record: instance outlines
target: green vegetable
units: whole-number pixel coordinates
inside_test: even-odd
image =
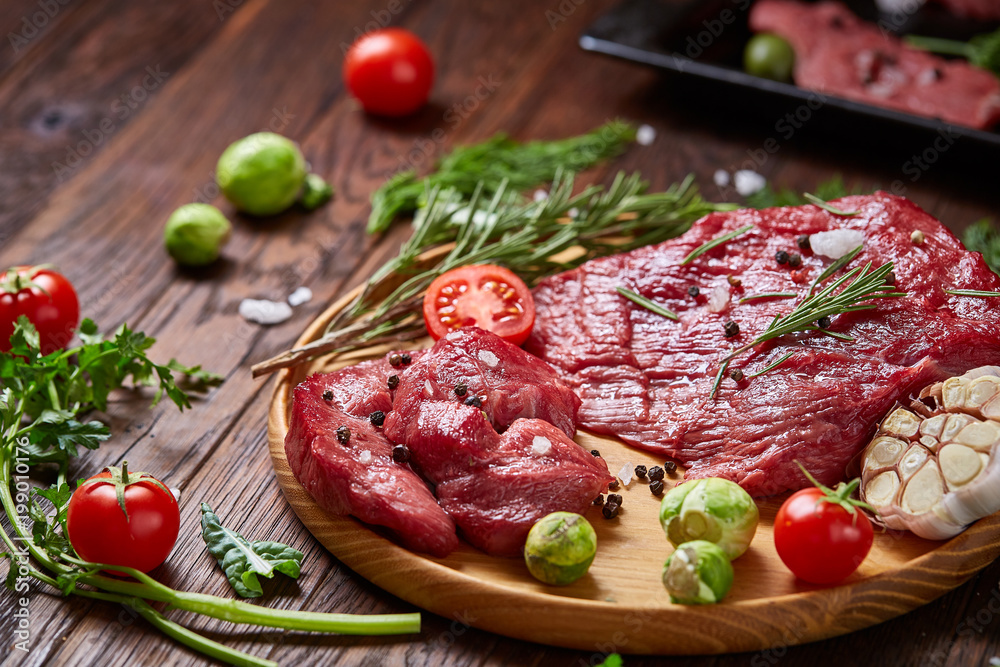
[[[180,207],[173,212],[167,222],[164,232],[164,242],[168,252],[178,263],[194,266],[200,266],[212,263],[219,257],[221,249],[229,239],[231,234],[231,224],[219,209],[208,204],[198,203],[190,203]]]
[[[909,45],[935,53],[960,56],[966,59],[972,64],[1000,76],[1000,29],[990,33],[978,34],[967,42],[930,37],[909,35],[905,39]]]
[[[744,51],[744,69],[751,75],[778,81],[787,81],[791,80],[795,59],[795,54],[791,45],[784,39],[777,35],[769,33],[760,33],[752,37],[748,42]]]
[[[231,144],[222,154],[217,164],[216,175],[217,184],[228,200],[239,210],[251,215],[260,216],[274,215],[288,209],[296,200],[302,191],[306,175],[306,162],[297,144],[280,135],[268,132],[262,132],[247,136]]]
[[[302,206],[308,210],[313,210],[329,201],[333,196],[333,190],[332,186],[316,174],[310,173],[305,178],[301,201]]]
[[[678,485],[665,494],[661,502],[660,521],[668,539],[675,547],[692,540],[705,540],[719,545],[730,560],[739,557],[747,550],[757,528],[759,517],[758,508],[748,493],[737,484],[721,478],[705,478]]]
[[[299,577],[303,553],[281,543],[268,541],[257,541],[250,543],[238,533],[222,526],[217,515],[213,512],[208,504],[203,502],[201,506],[202,514],[202,534],[210,553],[214,556],[236,592],[243,597],[259,597],[263,592],[257,576],[272,578],[276,571],[295,579]]]
[[[679,544],[666,561],[663,570],[662,579],[673,603],[686,604],[710,604],[718,602],[725,597],[731,588],[734,577],[734,572],[727,554],[716,544],[702,539]]]
[[[545,583],[555,585],[567,585],[577,580],[586,574],[596,554],[597,544],[596,534],[590,523],[581,515],[568,512],[555,512],[544,517],[533,525],[528,535],[524,549],[525,561],[530,573],[537,579]]]
[[[635,128],[616,119],[586,134],[562,140],[519,143],[500,133],[480,144],[456,148],[441,160],[435,171],[419,180],[414,171],[403,171],[392,177],[372,195],[372,210],[368,223],[368,232],[375,233],[385,231],[396,217],[415,211],[427,197],[429,191],[451,189],[467,198],[479,190],[484,198],[489,198],[505,184],[510,191],[520,192],[555,179],[559,172],[579,172],[606,158],[619,154],[635,137]]]
[[[747,205],[753,208],[765,208],[791,206],[797,206],[814,203],[801,194],[788,188],[783,188],[776,190],[768,183],[764,188],[746,197]],[[823,201],[828,201],[846,196],[850,194],[863,194],[864,190],[854,186],[849,193],[841,176],[837,175],[830,179],[817,185],[813,195]]]
[[[963,233],[962,240],[968,250],[982,253],[985,262],[995,273],[1000,273],[1000,233],[989,219],[983,219],[969,226]]]
[[[157,387],[154,403],[164,394],[181,409],[191,406],[186,390],[199,390],[221,381],[221,377],[171,360],[167,365],[156,364],[145,355],[154,340],[123,325],[109,340],[99,335],[93,321],[84,320],[78,332],[82,345],[42,356],[38,350],[39,336],[29,321],[22,317],[16,323],[10,352],[0,353],[0,500],[14,535],[0,529],[0,538],[7,549],[0,556],[10,562],[5,584],[12,589],[26,584],[21,580],[30,577],[64,593],[128,606],[168,636],[210,657],[234,664],[272,666],[276,663],[234,650],[172,622],[146,601],[164,602],[167,607],[237,623],[297,630],[359,634],[394,634],[420,631],[419,614],[364,616],[274,610],[229,599],[172,589],[133,568],[81,561],[66,538],[66,510],[71,493],[66,480],[68,464],[80,447],[94,449],[111,434],[102,422],[84,419],[90,411],[106,409],[109,394],[129,382],[137,386],[151,385]],[[34,490],[29,498],[18,488],[16,501],[12,488],[15,466],[20,477],[24,467],[45,463],[58,466],[56,483],[49,489]],[[103,576],[101,569],[128,572],[132,580]],[[19,506],[27,503],[30,528]],[[186,376],[179,386],[174,373]]]
[[[594,667],[623,667],[623,660],[620,654],[616,653],[612,653],[607,655],[604,661],[603,661]]]

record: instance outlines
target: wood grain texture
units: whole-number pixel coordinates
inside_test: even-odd
[[[378,586],[441,616],[463,616],[475,627],[526,640],[585,650],[601,644],[623,644],[622,652],[680,655],[761,651],[824,639],[875,625],[935,599],[965,581],[1000,555],[1000,512],[980,521],[949,542],[931,542],[901,530],[877,534],[871,552],[859,569],[842,585],[831,587],[809,585],[796,579],[783,565],[774,548],[772,529],[775,515],[789,493],[757,500],[762,519],[749,551],[734,562],[735,584],[725,600],[716,606],[672,605],[659,580],[664,559],[671,552],[658,520],[660,502],[639,479],[621,489],[623,514],[613,521],[603,520],[599,509],[592,506],[586,513],[597,533],[599,551],[587,575],[571,585],[557,588],[540,584],[529,575],[521,559],[491,557],[465,543],[444,559],[403,549],[386,536],[349,516],[329,515],[320,508],[292,474],[283,445],[289,429],[294,387],[315,372],[328,372],[367,359],[380,358],[396,347],[381,345],[280,371],[272,397],[268,425],[269,450],[280,487],[295,513],[312,534],[341,561]],[[628,446],[616,439],[580,432],[575,439],[585,450],[598,449],[612,471],[641,464],[650,467],[663,463],[655,456]],[[307,328],[295,346],[305,345],[321,336],[330,320],[354,299],[357,289],[334,304]],[[405,348],[425,348],[433,342],[428,337],[409,344]],[[681,636],[670,631],[679,626],[687,629]],[[789,628],[795,628],[794,641],[788,642]]]
[[[618,116],[653,125],[657,140],[587,174],[587,180],[606,181],[617,169],[638,169],[659,189],[693,171],[708,197],[726,198],[711,182],[714,170],[739,168],[774,130],[774,121],[650,71],[582,53],[575,39],[613,0],[564,3],[531,0],[402,2],[388,20],[423,36],[436,57],[438,77],[430,105],[413,117],[392,122],[367,116],[346,96],[340,77],[341,45],[387,11],[387,0],[319,4],[300,0],[221,0],[221,5],[204,0],[126,3],[120,0],[73,0],[23,52],[0,56],[0,265],[54,260],[77,285],[85,313],[108,330],[123,321],[158,338],[156,358],[200,363],[227,376],[227,383],[181,415],[164,404],[148,411],[149,393],[121,393],[107,414],[115,438],[75,462],[70,478],[84,477],[121,458],[158,473],[181,492],[182,534],[168,563],[154,574],[174,587],[232,596],[198,534],[198,504],[207,500],[227,524],[251,537],[283,540],[306,552],[301,579],[266,581],[263,603],[274,607],[362,613],[402,613],[418,609],[355,574],[309,534],[284,499],[270,462],[266,430],[272,385],[250,379],[249,366],[288,347],[324,308],[393,255],[409,229],[401,224],[379,239],[363,234],[370,192],[392,171],[409,164],[422,171],[449,146],[481,140],[502,129],[521,139],[564,137]],[[700,657],[628,657],[628,667],[705,665],[856,664],[942,665],[983,664],[1000,650],[1000,562],[995,561],[970,582],[895,620],[829,640],[753,653]],[[171,617],[233,647],[289,665],[589,665],[613,650],[629,651],[628,642],[604,643],[583,651],[514,640],[471,627],[469,617],[424,614],[423,632],[413,637],[343,638],[243,628],[172,611]],[[211,663],[170,641],[123,608],[55,595],[38,585],[31,594],[32,651],[0,655],[4,665],[200,665]],[[212,171],[221,148],[237,137],[270,126],[299,141],[314,169],[335,183],[337,200],[310,215],[296,210],[265,221],[236,216],[212,188]],[[827,138],[818,124],[783,144],[758,170],[781,185],[805,191],[838,172],[864,188],[901,178],[906,152]],[[954,229],[1000,209],[1000,194],[989,180],[996,170],[962,168],[949,153],[907,187],[911,197]],[[174,207],[197,198],[217,204],[234,220],[234,236],[221,263],[203,271],[178,270],[161,248],[162,225]],[[142,81],[144,68],[160,61],[171,75],[62,183],[51,165],[109,112],[111,103]],[[281,298],[303,283],[317,295],[284,324],[265,329],[241,321],[236,310],[243,296]],[[81,110],[71,125],[45,135],[42,110],[66,102]],[[38,3],[15,0],[0,11],[16,21]],[[11,617],[0,614],[0,642],[12,637]],[[551,26],[546,11],[567,19]],[[479,87],[492,76],[492,92]],[[789,645],[799,630],[788,627]]]

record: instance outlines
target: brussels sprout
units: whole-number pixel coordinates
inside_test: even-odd
[[[314,210],[331,199],[333,195],[333,187],[317,174],[310,173],[305,178],[301,201],[302,206],[308,210]]]
[[[662,577],[663,583],[669,594],[672,602],[683,604],[709,604],[718,602],[728,593],[733,583],[734,573],[731,563],[725,552],[716,544],[703,540],[695,540],[682,544],[669,556],[664,565]]]
[[[228,146],[219,159],[216,172],[217,183],[225,196],[239,210],[257,216],[273,215],[284,211],[294,203],[302,190],[307,173],[305,160],[297,144],[280,135],[268,132],[261,132],[244,137]]]
[[[530,572],[535,578],[547,584],[560,585],[570,584],[586,574],[596,554],[596,534],[590,523],[581,515],[568,512],[555,512],[544,517],[534,524],[528,535],[524,550],[525,561]]]
[[[721,478],[706,478],[685,483],[675,487],[665,495],[661,503],[660,521],[668,539],[675,547],[691,540],[706,540],[718,544],[730,559],[735,559],[746,551],[755,533],[759,517],[759,510],[750,495],[737,484]]]
[[[178,207],[168,220],[164,232],[164,240],[167,251],[178,262],[186,265],[197,266],[210,264],[218,258],[222,246],[228,241],[231,231],[230,223],[219,209],[207,204],[199,203],[193,203]]]

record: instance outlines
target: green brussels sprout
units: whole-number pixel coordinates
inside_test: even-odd
[[[314,210],[331,199],[333,195],[333,187],[317,174],[311,173],[306,176],[301,199],[302,206],[308,210]]]
[[[703,540],[694,540],[680,545],[666,560],[662,575],[663,584],[670,595],[671,602],[682,604],[710,604],[718,602],[725,597],[731,588],[734,576],[734,572],[729,559],[724,551],[714,543]]]
[[[705,478],[675,486],[661,500],[660,521],[668,539],[675,547],[690,540],[705,540],[718,544],[730,559],[735,559],[746,551],[755,533],[759,518],[759,510],[750,495],[737,484],[721,478]]]
[[[231,224],[219,209],[208,204],[198,203],[191,203],[182,206],[175,210],[168,219],[164,232],[164,243],[169,254],[179,263],[192,266],[200,266],[212,263],[219,257],[221,248],[229,239],[231,232]]]
[[[535,578],[547,584],[560,585],[570,584],[586,574],[595,556],[597,547],[595,531],[589,522],[581,515],[568,512],[555,512],[544,517],[534,524],[528,535],[524,550],[525,561],[530,572]]]
[[[268,132],[260,132],[236,141],[228,146],[219,159],[216,171],[217,184],[228,200],[239,210],[255,216],[273,215],[284,211],[294,203],[302,190],[306,175],[306,162],[297,144],[280,135]]]

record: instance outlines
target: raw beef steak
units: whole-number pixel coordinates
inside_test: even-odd
[[[929,383],[978,366],[1000,363],[1000,299],[949,295],[944,289],[1000,290],[1000,278],[990,271],[979,254],[966,251],[952,233],[910,201],[884,193],[832,201],[836,208],[860,214],[842,217],[813,206],[713,213],[699,221],[681,238],[625,254],[598,259],[542,282],[535,290],[537,320],[527,348],[558,368],[582,400],[579,424],[600,433],[614,434],[635,445],[675,457],[688,467],[688,477],[721,476],[738,482],[755,496],[768,495],[808,485],[796,461],[827,485],[842,479],[846,464],[867,441],[878,421],[896,400]],[[726,377],[714,399],[709,395],[722,358],[766,329],[775,315],[790,312],[831,260],[797,246],[798,236],[839,229],[857,230],[864,238],[864,251],[847,267],[894,262],[895,287],[907,297],[876,300],[877,307],[834,316],[828,330],[854,337],[849,343],[816,331],[785,336],[738,356],[730,366],[750,376],[791,351],[794,356],[767,374],[737,382]],[[657,315],[618,295],[617,286],[629,288],[679,314],[677,323]],[[753,229],[681,266],[681,260],[701,244],[751,223]],[[797,297],[740,301],[742,297],[771,292],[793,292]],[[799,267],[776,262],[776,252],[802,255]],[[739,328],[739,334],[727,338],[724,325],[732,320]]]

